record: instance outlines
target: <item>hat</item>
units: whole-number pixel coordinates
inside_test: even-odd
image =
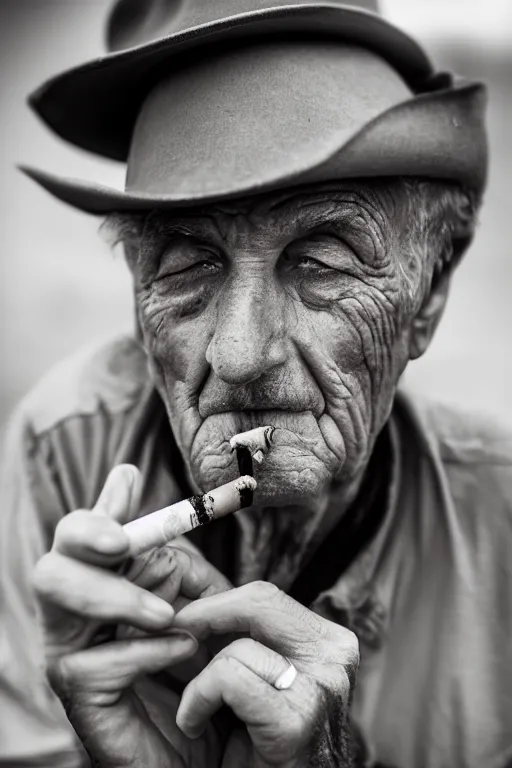
[[[26,168],[22,169],[59,199],[90,213],[194,205],[294,185],[356,177],[410,175],[448,179],[482,191],[486,173],[486,145],[483,118],[486,91],[481,84],[456,81],[450,75],[435,75],[427,55],[415,41],[381,17],[373,0],[323,2],[248,0],[122,0],[115,5],[109,21],[107,38],[110,54],[67,71],[48,81],[30,97],[31,106],[56,133],[75,145],[110,158],[128,162],[126,187],[123,191]]]

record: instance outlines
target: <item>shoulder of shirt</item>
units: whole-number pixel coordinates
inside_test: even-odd
[[[418,393],[405,389],[400,389],[397,400],[407,411],[423,436],[431,452],[435,453],[444,464],[450,464],[512,466],[512,419],[506,414],[500,417],[494,414],[428,399]]]
[[[19,404],[18,413],[36,438],[51,430],[70,418],[93,415],[103,410],[116,415],[128,410],[139,401],[144,390],[153,388],[147,372],[146,356],[134,337],[123,335],[98,344],[88,345],[58,364],[47,373]]]

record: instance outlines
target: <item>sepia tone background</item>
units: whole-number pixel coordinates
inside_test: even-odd
[[[121,258],[116,259],[98,234],[100,220],[77,212],[52,199],[14,169],[18,161],[56,172],[123,186],[123,167],[88,155],[65,144],[50,134],[25,105],[26,94],[48,77],[62,69],[103,52],[103,24],[110,0],[0,0],[0,349],[1,359],[0,400],[0,434],[14,405],[49,367],[81,346],[132,327],[131,284]],[[433,345],[424,358],[410,365],[405,376],[409,385],[437,398],[511,416],[512,359],[509,335],[512,324],[512,249],[509,244],[512,166],[512,3],[508,0],[389,0],[383,3],[387,16],[424,42],[440,68],[450,68],[463,75],[487,80],[490,96],[489,121],[491,156],[490,182],[477,240],[457,273],[448,310]]]

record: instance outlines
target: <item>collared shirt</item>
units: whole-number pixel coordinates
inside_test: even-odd
[[[402,392],[397,396],[388,427],[392,446],[392,473],[386,509],[378,533],[337,580],[311,607],[320,614],[352,628],[360,639],[361,659],[352,712],[376,760],[393,768],[506,768],[512,757],[512,430],[486,419],[427,402]],[[6,444],[1,504],[0,737],[0,763],[10,766],[47,766],[76,768],[80,749],[59,702],[45,684],[43,656],[31,578],[35,563],[50,547],[57,522],[70,510],[93,507],[110,468],[119,463],[130,462],[140,467],[144,483],[142,515],[183,497],[183,479],[171,469],[180,458],[170,455],[168,421],[147,373],[145,357],[137,342],[127,337],[84,352],[55,369],[19,407]],[[247,579],[247,563],[241,563],[235,582]],[[242,515],[238,523],[241,543],[247,521]],[[254,563],[248,569],[258,578]]]

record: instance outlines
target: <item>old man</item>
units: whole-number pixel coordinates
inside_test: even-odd
[[[372,3],[168,0],[119,0],[109,18],[109,55],[59,75],[32,96],[32,106],[55,132],[81,148],[128,163],[126,190],[118,191],[25,169],[50,193],[81,210],[106,217],[105,228],[122,245],[135,287],[136,333],[66,362],[26,399],[13,423],[2,511],[2,573],[7,611],[2,624],[12,651],[2,671],[11,723],[3,752],[10,765],[76,766],[83,758],[102,768],[338,768],[383,765],[399,768],[504,768],[512,757],[511,441],[503,429],[396,392],[404,367],[427,350],[444,308],[454,270],[472,238],[486,173],[483,86],[435,73],[429,58],[413,40],[383,20]],[[276,428],[272,449],[255,471],[257,487],[251,506],[133,559],[123,524],[193,494],[207,492],[238,476],[231,436],[266,424]]]

